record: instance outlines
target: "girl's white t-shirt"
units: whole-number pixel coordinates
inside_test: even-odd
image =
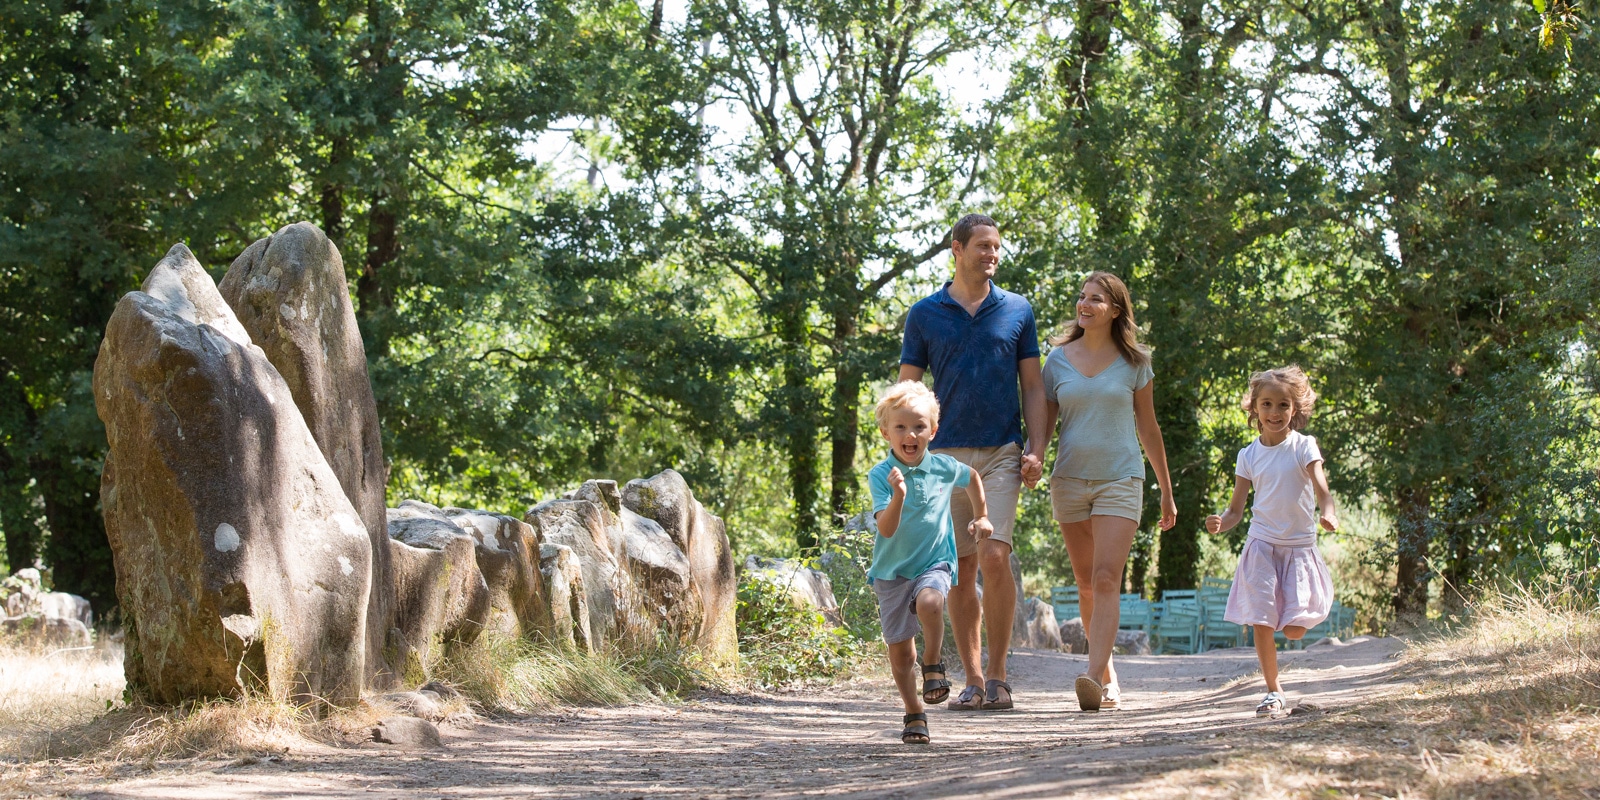
[[[1317,527],[1314,491],[1309,468],[1312,463],[1324,460],[1314,438],[1291,430],[1284,441],[1274,446],[1263,445],[1259,437],[1238,453],[1235,474],[1249,480],[1255,493],[1248,535],[1275,545],[1290,546],[1308,546],[1316,543]]]

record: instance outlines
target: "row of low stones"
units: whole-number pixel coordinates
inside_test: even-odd
[[[408,502],[386,509],[387,476],[376,409],[341,256],[316,226],[299,222],[251,245],[215,284],[184,245],[175,245],[136,291],[123,296],[109,321],[94,372],[94,395],[110,443],[100,492],[126,634],[128,683],[157,703],[237,694],[255,685],[279,697],[349,704],[366,688],[385,690],[416,682],[439,647],[495,631],[591,648],[666,635],[699,649],[713,667],[736,659],[734,568],[722,522],[706,511],[672,470],[619,489],[612,481],[590,481],[567,497],[542,503],[521,517]]]
[[[43,591],[41,575],[37,569],[28,568],[20,570],[0,583],[0,635],[7,640],[39,647],[68,648],[89,647],[94,617],[89,603],[85,598],[67,593]]]

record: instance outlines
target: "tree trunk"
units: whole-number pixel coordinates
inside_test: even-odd
[[[1396,588],[1393,599],[1397,625],[1403,628],[1414,627],[1426,619],[1428,591],[1431,576],[1425,564],[1428,555],[1431,494],[1427,487],[1402,487],[1396,496],[1397,558]]]
[[[1186,378],[1178,366],[1182,356],[1178,345],[1168,339],[1163,349],[1170,353],[1162,370],[1157,370],[1156,415],[1161,424],[1177,513],[1177,524],[1159,534],[1157,590],[1188,589],[1199,586],[1200,534],[1206,513],[1209,461],[1209,447],[1202,434],[1198,417],[1199,401],[1193,390],[1193,381]],[[1147,519],[1146,525],[1154,524],[1159,517],[1158,504]],[[1157,501],[1158,494],[1149,492],[1148,497]]]
[[[357,281],[358,320],[364,337],[368,360],[388,356],[388,318],[392,305],[392,290],[384,284],[387,268],[398,256],[397,216],[390,204],[388,192],[380,191],[374,197],[369,214],[366,252],[361,273]]]
[[[833,393],[833,407],[830,426],[831,458],[831,478],[830,509],[836,520],[847,513],[849,501],[856,494],[858,486],[855,465],[860,432],[859,425],[859,409],[862,375],[852,347],[857,331],[855,308],[844,307],[835,310],[834,331],[836,346]]]
[[[51,565],[54,590],[77,594],[89,600],[97,613],[103,614],[116,605],[116,581],[112,555],[99,506],[100,477],[98,469],[79,466],[85,459],[52,456],[34,459],[31,464],[44,505],[45,516],[50,535],[45,544],[45,561]]]
[[[33,566],[38,555],[42,535],[37,523],[38,514],[36,491],[28,487],[31,476],[22,450],[37,437],[37,417],[27,399],[22,385],[7,372],[0,375],[5,384],[0,389],[0,418],[5,420],[4,428],[10,435],[11,443],[0,441],[0,536],[4,537],[7,573]]]
[[[794,505],[796,542],[802,552],[815,550],[818,546],[820,529],[817,505],[820,483],[818,449],[819,427],[812,418],[816,411],[815,394],[810,384],[812,370],[808,359],[801,353],[793,353],[786,360],[784,369],[787,419],[783,439],[788,460],[791,491]]]

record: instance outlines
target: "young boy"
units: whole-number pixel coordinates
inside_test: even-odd
[[[868,574],[878,598],[880,617],[893,675],[906,709],[901,741],[921,745],[931,741],[922,703],[939,704],[949,695],[950,685],[941,656],[945,599],[956,580],[957,557],[950,508],[952,492],[964,486],[975,514],[967,529],[976,540],[986,539],[994,530],[989,522],[982,483],[974,470],[949,456],[927,452],[938,427],[939,406],[934,393],[921,382],[905,381],[890,387],[875,408],[876,421],[891,450],[889,456],[870,470],[868,480],[879,532],[874,545],[872,565]],[[914,638],[920,625],[925,640],[922,693],[916,691],[916,655]]]

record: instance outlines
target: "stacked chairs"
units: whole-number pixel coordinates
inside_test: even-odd
[[[1232,586],[1232,579],[1205,577],[1198,594],[1202,613],[1202,650],[1209,650],[1219,646],[1228,648],[1244,646],[1248,639],[1248,632],[1245,626],[1225,621],[1224,617],[1228,596]]]
[[[1223,617],[1232,579],[1205,577],[1199,590],[1164,590],[1160,602],[1152,602],[1137,594],[1121,594],[1119,629],[1141,630],[1149,634],[1152,652],[1192,654],[1220,647],[1253,646],[1253,627],[1227,622]],[[1354,635],[1355,610],[1334,600],[1329,617],[1309,630],[1301,640],[1291,642],[1280,632],[1275,632],[1274,641],[1280,649],[1299,650],[1316,641],[1331,636],[1346,638]],[[1079,586],[1052,588],[1051,599],[1058,622],[1081,616]]]
[[[1079,594],[1079,587],[1075,585],[1067,587],[1056,587],[1051,590],[1051,601],[1058,623],[1063,622],[1081,616]]]
[[[1126,630],[1136,630],[1143,631],[1153,636],[1153,630],[1156,620],[1155,605],[1138,594],[1121,594],[1120,599],[1120,617],[1119,628]]]
[[[1354,625],[1356,614],[1355,609],[1335,601],[1333,606],[1337,621],[1335,625],[1336,635],[1342,638],[1349,638],[1354,636]]]
[[[1202,636],[1202,610],[1195,590],[1170,590],[1163,592],[1160,616],[1156,621],[1153,633],[1155,640],[1153,645],[1157,652],[1171,652],[1185,654],[1199,652],[1203,645]]]

